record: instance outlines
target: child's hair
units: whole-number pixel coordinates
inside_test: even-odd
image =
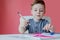
[[[31,6],[35,5],[36,4],[40,4],[44,5],[45,8],[45,2],[42,0],[34,0],[34,1]]]

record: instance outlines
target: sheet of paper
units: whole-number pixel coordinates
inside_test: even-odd
[[[55,38],[51,36],[47,36],[42,34],[34,34],[34,37],[38,37],[42,38],[40,37],[47,38]]]

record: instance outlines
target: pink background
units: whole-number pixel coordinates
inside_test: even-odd
[[[34,0],[0,0],[0,34],[11,34],[9,33],[13,34],[20,33],[18,32],[19,18],[20,18],[17,13],[19,10],[21,12],[23,16],[30,15],[31,15],[30,10],[31,10],[31,6],[30,6],[33,1]],[[45,0],[46,6],[46,14],[44,15],[51,17],[52,21],[52,25],[53,24],[55,28],[55,32],[60,32],[60,26],[59,28],[60,24],[60,18],[59,20],[60,14],[60,0]]]

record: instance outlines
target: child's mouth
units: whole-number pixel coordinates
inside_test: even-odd
[[[37,17],[40,17],[40,15],[37,15]]]

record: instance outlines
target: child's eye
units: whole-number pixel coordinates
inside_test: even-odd
[[[38,10],[33,10],[36,11]]]
[[[45,12],[42,10],[40,10],[40,12]]]

